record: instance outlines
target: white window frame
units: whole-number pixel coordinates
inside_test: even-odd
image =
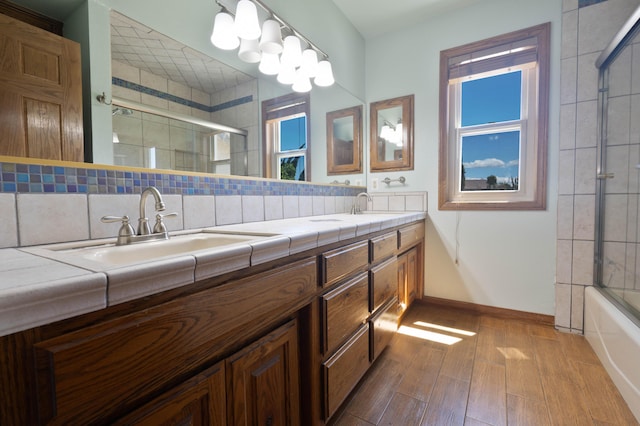
[[[273,162],[272,166],[276,172],[276,177],[281,180],[281,160],[283,159],[304,156],[304,161],[305,179],[307,171],[309,159],[307,149],[308,145],[308,141],[305,141],[305,149],[289,150],[283,151],[280,136],[281,122],[305,116],[306,120],[305,126],[309,126],[309,119],[305,113],[298,113],[271,121],[274,125],[274,139]]]
[[[546,184],[550,55],[550,22],[455,48],[445,50],[440,53],[439,176],[438,209],[443,210],[544,210],[546,206]],[[518,190],[495,190],[461,191],[462,164],[461,139],[465,135],[488,133],[497,129],[521,128]],[[461,128],[461,82],[469,79],[501,74],[522,69],[522,103],[520,120]]]
[[[460,203],[487,202],[502,203],[532,201],[534,197],[535,167],[537,149],[536,126],[527,123],[535,123],[537,119],[536,98],[537,83],[535,63],[531,63],[497,70],[457,79],[451,81],[449,86],[450,128],[454,129],[449,136],[450,157],[456,160],[450,169],[449,181],[452,182],[450,200]],[[468,136],[506,132],[509,131],[520,131],[519,182],[518,190],[495,190],[461,191],[462,169],[462,138]],[[520,70],[522,74],[521,91],[520,119],[500,122],[462,127],[462,82],[499,75]]]
[[[311,165],[309,155],[311,151],[310,142],[310,98],[309,94],[292,93],[275,98],[263,101],[262,106],[263,147],[264,159],[264,177],[281,180],[281,159],[300,156],[304,156],[304,165],[305,181],[311,181]],[[306,117],[306,140],[304,149],[282,151],[280,139],[280,122],[299,117]]]

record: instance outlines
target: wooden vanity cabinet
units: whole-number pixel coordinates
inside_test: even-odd
[[[240,346],[248,343],[271,323],[272,328],[310,303],[317,291],[316,258],[309,258],[265,272],[229,282],[137,312],[68,333],[36,344],[38,402],[41,423],[62,424],[86,424],[116,418],[145,402],[151,395],[172,389],[191,376],[195,376],[207,366],[222,359]],[[277,348],[271,343],[277,339],[271,334],[258,344],[258,354],[266,356],[269,351],[278,351],[284,363],[277,367],[284,370],[292,382],[286,382],[287,388],[277,390],[287,397],[296,397],[293,372],[297,370],[297,343],[288,330],[284,344]],[[239,393],[235,391],[227,413],[237,413],[235,398],[243,399],[242,406],[254,404],[249,399],[263,397],[255,393]],[[226,375],[234,380],[242,367],[255,371],[256,365],[236,361]],[[265,375],[255,379],[269,382],[260,384],[263,391],[266,386],[278,386],[284,383],[275,381],[274,370],[265,371]],[[237,389],[237,382],[231,389]]]
[[[205,371],[162,395],[113,423],[116,426],[134,425],[143,426],[166,426],[181,425],[204,426],[223,426],[227,425],[226,403],[225,365],[223,361]]]
[[[400,317],[405,312],[416,299],[422,297],[423,273],[423,257],[424,223],[420,223],[401,228],[398,232],[398,251],[402,253],[397,257],[398,267],[398,296],[400,308]]]

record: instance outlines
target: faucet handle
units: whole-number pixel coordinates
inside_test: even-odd
[[[164,217],[177,217],[179,213],[173,212],[171,213],[164,214],[158,213],[156,215],[156,222],[153,229],[153,233],[166,233],[167,231],[166,227],[163,221]]]
[[[101,222],[106,223],[110,223],[121,222],[122,224],[119,230],[118,235],[117,245],[126,244],[126,240],[135,235],[135,231],[129,221],[129,217],[126,215],[121,217],[117,216],[104,216],[101,218]]]

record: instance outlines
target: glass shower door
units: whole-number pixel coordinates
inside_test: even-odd
[[[637,27],[619,46],[600,68],[599,97],[599,156],[597,177],[596,234],[596,254],[595,271],[596,283],[606,289],[617,300],[640,315],[640,121],[640,38]]]

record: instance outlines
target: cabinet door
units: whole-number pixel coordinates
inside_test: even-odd
[[[400,314],[404,313],[408,306],[407,287],[408,269],[407,271],[408,263],[408,257],[406,253],[397,257],[398,277],[398,301],[400,309]]]
[[[164,426],[176,425],[207,426],[224,426],[226,422],[226,401],[224,363],[220,363],[209,369],[159,397],[116,422],[115,425]]]
[[[0,65],[0,125],[3,133],[3,141],[0,145],[0,155],[4,155],[74,161],[84,161],[83,125],[82,116],[82,86],[79,44],[4,15],[0,14],[0,50],[2,54]]]
[[[300,423],[299,401],[297,323],[293,320],[226,360],[229,382],[228,397],[229,425],[269,425],[273,426],[296,425]]]
[[[418,257],[419,247],[415,247],[406,253],[407,261],[406,298],[406,304],[408,308],[416,298],[418,293],[419,277],[419,268]]]

